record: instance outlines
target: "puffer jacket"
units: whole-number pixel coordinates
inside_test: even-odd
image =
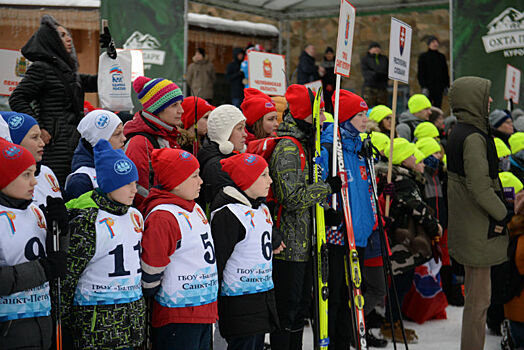
[[[145,331],[145,303],[144,298],[128,303],[102,305],[78,306],[73,304],[77,283],[96,252],[96,220],[100,209],[119,216],[127,214],[130,207],[112,201],[95,189],[67,203],[69,211],[71,233],[67,264],[69,272],[66,278],[62,280],[61,287],[62,307],[61,312],[63,325],[67,332],[71,334],[76,348],[87,349],[119,349],[140,346],[144,340]]]
[[[93,184],[88,174],[78,173],[69,177],[66,183],[65,189],[66,201],[76,198],[85,193],[93,190]],[[91,145],[84,139],[80,139],[77,147],[73,155],[71,172],[73,172],[82,167],[95,168],[93,149]]]
[[[274,288],[268,291],[237,296],[222,296],[219,292],[218,303],[218,309],[220,333],[225,337],[238,337],[272,332],[277,329],[279,323],[277,314]],[[237,188],[233,186],[227,186],[222,189],[215,198],[211,206],[211,211],[215,211],[211,221],[211,230],[215,247],[216,260],[219,279],[221,284],[225,267],[237,244],[246,238],[246,229],[234,214],[225,206],[229,204],[241,204],[258,210],[262,201],[250,199]]]
[[[314,184],[310,183],[309,168],[310,166],[307,161],[303,170],[301,168],[301,162],[299,149],[292,140],[282,139],[277,144],[274,149],[269,162],[270,175],[273,181],[272,187],[273,193],[278,202],[275,212],[279,212],[279,207],[282,206],[280,222],[280,232],[286,247],[275,259],[296,262],[307,262],[311,254],[311,230],[312,224],[311,207],[323,201],[332,192],[329,184],[322,182]],[[298,127],[292,116],[287,114],[277,130],[277,136],[290,136],[296,138],[302,145],[308,159],[309,152],[308,145],[308,135]]]
[[[496,225],[505,225],[501,221],[507,217],[508,212],[503,200],[498,172],[498,160],[493,139],[489,133],[489,100],[491,81],[476,77],[464,77],[456,80],[450,90],[450,103],[458,122],[449,136],[447,147],[448,189],[448,243],[450,255],[463,265],[477,267],[487,267],[500,264],[507,260],[508,233],[506,229],[499,233],[494,232]]]
[[[49,144],[45,146],[42,162],[55,172],[61,187],[64,186],[66,176],[70,173],[70,169],[73,152],[77,144],[79,137],[76,128],[83,115],[84,92],[97,92],[97,75],[77,74],[78,65],[74,48],[72,54],[67,53],[56,30],[59,25],[51,16],[44,15],[39,30],[29,40],[22,49],[23,56],[33,62],[29,67],[23,79],[11,95],[9,99],[10,108],[14,111],[31,115],[37,120],[41,128],[46,130],[52,137]]]

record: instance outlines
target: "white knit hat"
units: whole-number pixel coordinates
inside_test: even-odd
[[[122,123],[121,119],[114,113],[110,111],[99,109],[90,112],[85,116],[82,119],[77,127],[78,132],[80,133],[81,137],[85,139],[94,147],[100,139],[109,140],[117,127]]]
[[[208,118],[207,126],[208,130],[208,136],[211,141],[215,142],[219,145],[219,149],[222,154],[229,154],[233,152],[235,146],[229,140],[234,127],[239,123],[246,120],[240,109],[232,105],[226,104],[218,107],[211,112]]]

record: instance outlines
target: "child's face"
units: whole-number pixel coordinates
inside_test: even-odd
[[[136,180],[115,190],[109,193],[108,192],[108,197],[112,200],[119,203],[126,205],[132,205],[135,196],[137,192],[137,187]]]
[[[245,190],[246,195],[251,198],[254,199],[267,196],[271,185],[273,181],[270,176],[268,167],[266,167],[262,173],[258,178],[249,188]]]
[[[357,113],[350,121],[351,124],[361,133],[366,131],[367,124],[368,118],[365,111],[360,111],[362,112]]]
[[[199,175],[200,169],[197,169],[185,180],[177,186],[170,191],[170,192],[183,199],[190,201],[196,199],[199,195],[200,190],[203,182]]]
[[[201,119],[198,120],[197,125],[197,131],[199,136],[203,136],[207,134],[207,123],[209,115],[211,112],[212,111],[208,111]]]
[[[111,137],[110,137],[108,141],[111,145],[113,149],[122,149],[126,140],[126,137],[124,136],[123,129],[123,125],[121,122],[116,128]]]
[[[8,185],[4,188],[0,190],[4,194],[12,198],[18,199],[31,200],[33,196],[34,191],[37,181],[34,175],[36,170],[36,165],[31,165],[14,180]]]
[[[279,123],[277,117],[277,112],[272,112],[265,114],[263,117],[263,124],[262,126],[265,133],[269,136],[273,134],[277,130]]]
[[[42,159],[45,144],[41,137],[41,131],[38,125],[34,125],[27,133],[20,143],[20,145],[28,150],[32,154],[36,161],[36,162],[40,162]]]

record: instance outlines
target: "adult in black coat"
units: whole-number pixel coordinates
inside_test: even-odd
[[[52,17],[48,15],[44,15],[41,20],[41,25],[21,50],[24,57],[33,62],[29,67],[24,77],[12,94],[9,99],[10,108],[14,111],[29,114],[37,120],[42,130],[42,138],[46,144],[42,163],[53,169],[62,187],[66,177],[70,172],[73,153],[79,138],[76,128],[83,115],[84,92],[97,92],[97,75],[78,74],[78,62],[70,33]]]
[[[417,75],[419,83],[423,93],[428,97],[433,106],[441,108],[443,94],[445,89],[449,88],[450,82],[446,57],[438,51],[439,45],[438,39],[434,36],[430,36],[427,40],[428,48],[427,52],[420,54],[418,61],[418,71]]]
[[[388,57],[381,54],[381,48],[379,44],[373,41],[369,46],[366,56],[361,58],[361,68],[364,80],[363,89],[363,96],[369,107],[373,107],[377,105],[387,105],[388,62]]]
[[[297,84],[304,84],[318,80],[319,80],[319,67],[315,63],[314,54],[315,56],[315,47],[312,45],[307,45],[304,50],[299,57],[299,61],[297,71]]]
[[[243,92],[244,88],[244,84],[241,82],[244,78],[244,73],[241,71],[240,66],[244,58],[244,53],[243,49],[239,48],[233,48],[233,61],[228,64],[226,68],[226,72],[225,79],[229,82],[230,86],[231,101],[233,105],[239,108],[242,102],[244,96]]]
[[[336,77],[334,72],[335,58],[335,52],[331,47],[327,47],[325,51],[323,63],[322,61],[321,66],[324,70],[324,75],[322,76],[323,96],[324,94],[325,109],[327,112],[333,114],[333,106],[331,97],[334,92],[336,83]]]

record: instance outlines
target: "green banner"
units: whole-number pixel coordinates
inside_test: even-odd
[[[521,1],[509,0],[452,0],[452,7],[453,75],[454,79],[464,76],[472,75],[486,78],[492,81],[491,95],[494,101],[492,108],[507,108],[507,103],[504,99],[504,92],[507,63],[520,70],[524,71],[524,6]],[[522,108],[524,104],[524,79],[521,79],[519,99],[519,103],[516,107]]]
[[[102,0],[100,9],[101,13],[101,18],[109,20],[109,28],[117,48],[139,49],[143,52],[145,76],[152,78],[162,77],[172,80],[182,88],[183,84],[183,76],[185,68],[184,55],[185,27],[184,23],[185,1],[175,0]]]

